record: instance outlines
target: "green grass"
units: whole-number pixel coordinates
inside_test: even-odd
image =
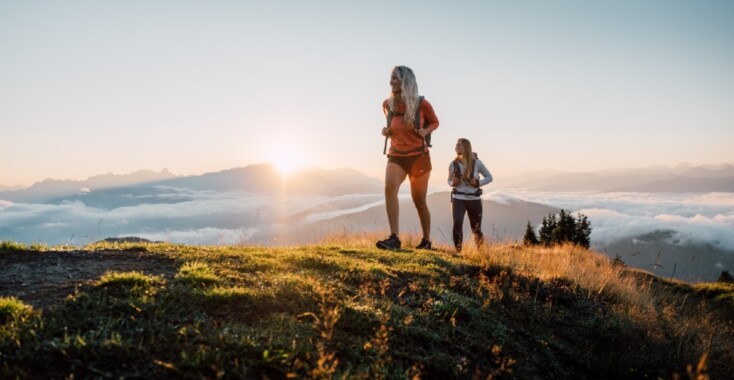
[[[26,304],[14,297],[0,297],[0,323],[4,324],[9,323],[12,321],[20,321],[32,315],[32,307]]]
[[[697,292],[704,295],[708,298],[711,298],[728,306],[729,308],[734,309],[734,283],[727,283],[717,282],[717,283],[695,284],[693,287]]]
[[[29,249],[30,248],[26,245],[22,243],[18,243],[13,241],[7,241],[3,240],[1,241],[0,242],[0,251],[20,251]]]
[[[0,378],[97,378],[118,377],[151,378],[408,378],[669,378],[708,353],[708,372],[726,376],[733,346],[731,315],[722,314],[714,297],[731,295],[731,288],[711,290],[717,296],[703,296],[702,285],[688,292],[634,281],[603,256],[570,246],[551,248],[527,248],[499,244],[458,256],[435,251],[384,252],[358,240],[299,247],[197,247],[163,244],[98,244],[84,248],[91,250],[127,249],[174,258],[180,265],[172,279],[138,272],[109,272],[56,307],[36,311],[13,298],[0,299]]]
[[[176,282],[183,284],[198,285],[204,287],[218,283],[219,279],[215,273],[211,270],[207,264],[196,262],[192,262],[188,263],[185,263],[180,269],[175,278]]]

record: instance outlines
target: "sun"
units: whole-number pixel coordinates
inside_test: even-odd
[[[299,154],[293,150],[286,149],[278,151],[277,155],[270,158],[270,161],[282,177],[287,177],[302,169],[307,166],[307,161],[302,154]]]
[[[273,164],[280,174],[284,176],[288,176],[292,174],[301,167],[295,162],[281,157],[277,160],[273,161]]]

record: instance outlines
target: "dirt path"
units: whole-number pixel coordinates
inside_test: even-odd
[[[76,288],[87,285],[96,280],[107,271],[140,271],[152,275],[162,275],[169,280],[175,273],[177,269],[175,261],[160,255],[135,251],[78,251],[60,252],[10,251],[0,253],[0,296],[13,296],[37,308],[45,308],[62,302],[69,294],[73,294]]]

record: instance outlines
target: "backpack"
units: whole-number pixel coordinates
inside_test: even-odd
[[[420,104],[424,98],[424,96],[419,96],[419,100],[415,115],[414,123],[414,127],[418,130],[420,129]],[[404,115],[400,113],[394,114],[392,110],[388,106],[388,112],[386,116],[387,120],[387,127],[389,128],[391,125],[391,121],[393,116],[399,116]],[[426,146],[428,147],[432,147],[431,142],[431,133],[425,136],[421,150],[424,150]]]
[[[481,196],[483,192],[481,188],[479,188],[473,193],[468,193],[457,191],[457,189],[453,187],[451,194],[455,194],[475,196]],[[459,164],[458,160],[454,160],[452,163],[453,167],[453,172],[454,176],[461,178],[463,177]],[[471,165],[472,173],[476,168],[476,162],[477,158],[473,158]]]

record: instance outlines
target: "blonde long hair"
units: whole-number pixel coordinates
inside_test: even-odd
[[[399,101],[403,101],[406,106],[406,110],[403,116],[403,120],[405,124],[413,126],[416,111],[419,106],[419,95],[417,82],[413,71],[408,66],[395,66],[390,73],[395,72],[397,77],[401,82],[401,92],[399,96],[391,92],[388,101],[389,108],[394,112]]]
[[[464,138],[459,138],[458,141],[462,148],[462,155],[457,155],[456,159],[464,164],[464,171],[462,174],[463,179],[468,180],[472,178],[474,170],[473,164],[473,160],[477,158],[477,154],[473,152],[471,143],[468,139]]]

